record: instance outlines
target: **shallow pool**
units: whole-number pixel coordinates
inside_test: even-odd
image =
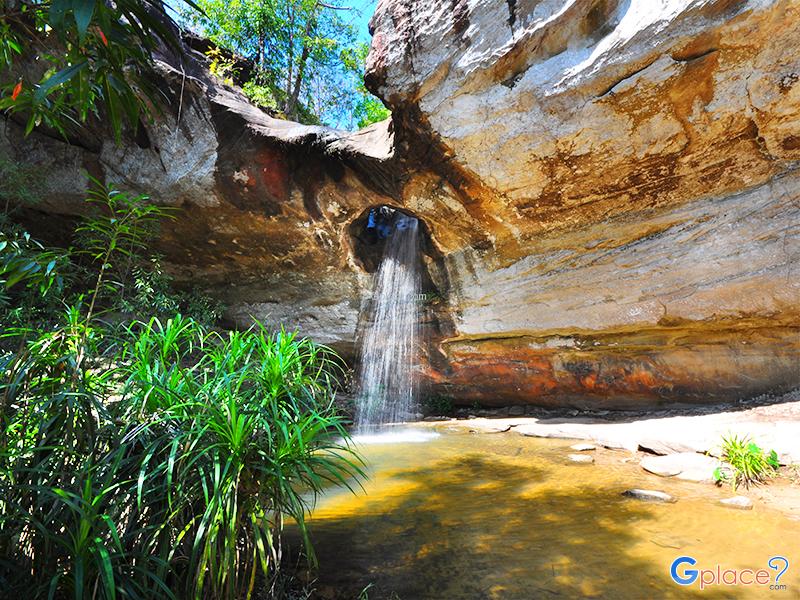
[[[595,464],[575,464],[566,458],[574,441],[527,438],[515,433],[491,434],[446,433],[437,437],[422,435],[360,446],[371,473],[363,492],[334,491],[320,499],[309,525],[320,565],[313,586],[320,598],[356,598],[364,588],[369,599],[594,598],[800,598],[800,523],[783,513],[758,506],[747,512],[716,505],[716,500],[731,495],[730,490],[702,484],[666,480],[645,473],[623,452],[597,451]],[[771,591],[768,585],[711,585],[701,592],[698,582],[682,588],[670,578],[670,564],[684,554],[697,560],[697,569],[767,569],[773,586],[777,572],[767,568],[767,561],[776,554],[789,558],[789,569],[779,578],[786,590]],[[679,498],[675,504],[655,504],[622,497],[622,491],[634,487],[663,490]]]

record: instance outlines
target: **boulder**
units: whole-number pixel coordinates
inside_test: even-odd
[[[736,509],[743,510],[751,510],[753,507],[753,502],[748,498],[744,496],[734,496],[736,497],[727,498],[720,500],[719,503],[724,506]]]
[[[661,456],[647,456],[641,459],[640,465],[645,471],[664,477],[673,477],[684,480],[700,482],[713,482],[713,473],[721,464],[719,460],[707,455],[690,452],[683,452]]]
[[[628,497],[650,502],[667,503],[672,503],[677,502],[677,498],[663,491],[640,489],[632,489],[624,491],[622,495]]]
[[[567,455],[567,458],[572,462],[576,463],[591,464],[595,462],[594,458],[592,456],[585,454],[578,454],[572,453]]]
[[[592,444],[588,443],[578,443],[569,447],[574,451],[579,452],[596,451],[596,446]]]

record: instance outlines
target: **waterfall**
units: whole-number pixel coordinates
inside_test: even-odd
[[[386,237],[384,254],[376,274],[372,299],[368,306],[366,323],[360,355],[360,368],[356,401],[356,425],[359,432],[364,433],[380,425],[408,420],[413,414],[416,394],[415,368],[416,364],[420,314],[420,263],[417,219],[384,208],[383,217],[389,223],[374,223],[375,227]]]

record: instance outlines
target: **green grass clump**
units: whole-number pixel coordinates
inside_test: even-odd
[[[729,482],[735,491],[741,484],[746,488],[763,483],[777,472],[779,465],[777,453],[773,450],[768,453],[751,440],[748,436],[731,435],[723,437],[722,448],[722,457],[728,466],[718,467],[713,474],[717,483]]]
[[[280,534],[286,518],[297,522],[313,564],[305,519],[317,495],[330,484],[351,487],[363,473],[358,458],[349,445],[345,422],[333,407],[332,385],[339,363],[329,350],[287,332],[270,333],[258,326],[248,331],[219,334],[183,317],[132,324],[119,344],[115,367],[100,370],[89,346],[98,334],[82,325],[80,313],[71,311],[64,326],[28,341],[25,351],[7,359],[0,395],[3,401],[0,461],[0,557],[0,585],[26,597],[119,598],[250,598],[257,585],[270,587],[280,564]]]

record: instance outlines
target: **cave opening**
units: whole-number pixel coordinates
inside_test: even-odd
[[[385,204],[370,207],[363,211],[349,226],[349,232],[353,249],[353,254],[359,266],[368,273],[375,273],[378,269],[385,252],[387,240],[393,229],[406,227],[415,219],[419,228],[419,248],[425,267],[423,275],[423,287],[430,291],[447,291],[439,288],[444,282],[439,280],[444,273],[443,255],[433,242],[429,226],[421,217],[406,209]]]
[[[387,250],[387,244],[396,230],[414,226],[417,231],[417,249],[419,253],[419,285],[417,302],[419,306],[418,368],[421,372],[418,393],[425,397],[430,391],[426,376],[430,371],[445,368],[446,363],[439,347],[439,341],[455,334],[455,325],[449,302],[450,284],[445,257],[434,241],[429,224],[420,216],[405,208],[383,204],[369,207],[350,223],[348,230],[353,257],[357,265],[366,273],[376,277]],[[362,315],[359,321],[356,344],[362,346],[364,335],[369,326],[370,304],[374,299],[367,297],[362,309]]]

